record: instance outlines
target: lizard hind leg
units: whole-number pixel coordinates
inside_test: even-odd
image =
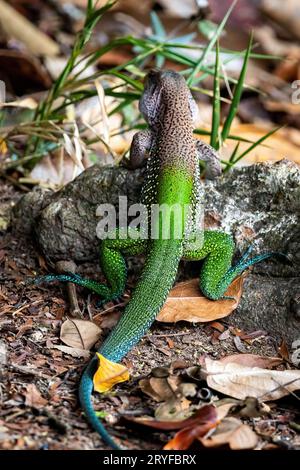
[[[100,296],[101,298],[100,304],[102,304],[116,299],[124,293],[127,276],[127,270],[125,260],[123,255],[132,255],[144,253],[146,246],[146,240],[139,238],[139,231],[131,229],[130,234],[127,238],[120,237],[121,230],[117,230],[116,238],[107,238],[100,243],[100,264],[108,284],[103,284],[91,279],[84,278],[77,274],[70,273],[62,274],[50,274],[34,278],[33,283],[38,284],[44,282],[60,281],[61,282],[71,282],[77,285],[84,287]]]
[[[223,298],[228,298],[224,294],[231,283],[234,279],[248,268],[255,264],[271,257],[286,258],[285,254],[272,252],[258,255],[248,260],[252,247],[250,246],[238,263],[232,267],[232,259],[234,251],[234,245],[232,237],[225,233],[218,231],[204,231],[204,241],[203,245],[200,249],[193,251],[188,251],[184,254],[184,258],[188,260],[204,260],[200,275],[200,288],[205,296],[213,300],[217,300]]]
[[[252,247],[250,247],[236,265],[228,269],[220,283],[220,288],[225,292],[233,280],[247,269],[255,264],[270,258],[272,257],[276,257],[285,262],[289,259],[285,254],[277,252],[270,252],[258,255],[250,259],[246,259],[249,257],[250,251],[252,251]],[[221,298],[225,299],[229,299],[231,297],[222,296]]]
[[[70,282],[88,289],[104,298],[109,295],[110,289],[105,285],[93,280],[84,278],[77,274],[71,273],[64,274],[49,274],[44,276],[40,276],[36,277],[33,281],[35,284],[46,283],[54,281],[65,282]]]

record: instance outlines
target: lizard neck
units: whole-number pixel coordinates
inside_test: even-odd
[[[193,123],[187,99],[181,100],[178,97],[176,100],[168,101],[163,105],[163,111],[154,131],[156,138],[155,152],[159,161],[161,170],[166,169],[180,170],[189,175],[194,175],[197,163],[197,155],[195,141],[193,134]]]

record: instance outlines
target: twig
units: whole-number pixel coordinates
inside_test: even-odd
[[[180,333],[176,333],[160,334],[156,334],[150,335],[152,334],[145,335],[148,337],[154,338],[158,337],[162,337],[177,336],[181,336],[190,334],[190,332],[178,332]]]
[[[289,394],[293,395],[299,402],[300,400],[300,398],[292,391],[287,388],[287,386],[291,384],[300,380],[299,378],[296,378],[292,380],[283,384],[278,383],[278,386],[271,390],[266,392],[257,399],[262,400],[265,395],[267,395],[271,394],[281,388],[289,392]],[[273,380],[275,381],[274,377]]]
[[[90,321],[93,321],[93,318],[91,310],[91,301],[90,303],[91,294],[88,294],[87,301],[87,302],[86,306]]]
[[[75,285],[71,282],[67,282],[67,293],[70,306],[70,313],[71,317],[83,319],[82,313],[79,307],[76,290]],[[75,274],[76,270],[76,264],[72,261],[58,261],[55,266],[58,273],[63,274],[67,273],[71,273]]]
[[[29,192],[30,190],[30,188],[29,188],[24,185],[20,183],[14,178],[6,174],[5,171],[0,170],[0,176],[8,181],[14,186],[15,186],[25,192]]]
[[[93,320],[98,317],[103,315],[109,311],[112,310],[116,309],[115,308],[124,306],[129,302],[127,301],[123,302],[122,302],[112,306],[113,307],[110,307],[101,312],[100,312],[93,317]]]
[[[36,376],[40,378],[44,378],[49,380],[51,377],[33,369],[28,367],[29,366],[23,366],[11,363],[6,366],[9,368],[11,368],[23,374],[31,375]]]

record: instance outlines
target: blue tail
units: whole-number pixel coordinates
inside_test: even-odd
[[[93,390],[93,377],[97,369],[98,364],[98,360],[96,355],[90,362],[86,368],[82,376],[79,389],[79,397],[81,405],[85,413],[87,419],[91,425],[100,435],[107,445],[116,450],[122,450],[122,449],[109,434],[95,413],[91,399]]]
[[[98,366],[98,360],[96,355],[87,366],[81,378],[79,389],[79,397],[81,405],[91,426],[98,432],[107,445],[116,450],[121,450],[121,448],[109,434],[95,413],[92,402],[93,384],[93,378]],[[30,281],[36,284],[53,281],[70,282],[85,287],[99,295],[107,298],[111,293],[108,287],[93,280],[85,279],[78,275],[73,273],[69,273],[65,274],[58,274],[60,275],[53,274],[37,277]]]

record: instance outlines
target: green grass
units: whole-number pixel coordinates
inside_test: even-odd
[[[115,105],[109,114],[122,113],[122,126],[115,134],[145,127],[143,121],[137,112],[136,103],[143,90],[142,80],[150,64],[154,64],[158,67],[164,67],[166,60],[183,67],[181,72],[192,90],[208,95],[212,98],[212,127],[210,131],[196,128],[195,133],[201,135],[209,135],[211,145],[218,150],[228,138],[249,143],[248,149],[238,156],[238,144],[228,163],[225,164],[224,171],[227,171],[258,145],[262,144],[276,129],[254,143],[230,134],[232,123],[237,113],[243,90],[251,88],[246,85],[246,72],[250,58],[263,59],[272,57],[253,53],[252,35],[246,51],[235,51],[227,50],[219,46],[219,41],[231,12],[236,4],[235,0],[219,25],[207,24],[198,24],[199,29],[207,32],[208,43],[201,45],[192,43],[196,33],[181,35],[168,34],[156,13],[151,13],[152,34],[145,38],[137,38],[130,36],[115,39],[96,51],[85,54],[84,50],[96,26],[107,11],[114,5],[115,1],[110,0],[100,9],[93,0],[89,0],[86,11],[86,17],[83,29],[77,35],[66,66],[49,91],[45,99],[41,101],[31,120],[0,130],[0,134],[9,147],[11,155],[1,166],[3,172],[15,167],[25,174],[45,155],[64,144],[64,134],[72,136],[74,124],[67,121],[67,110],[70,105],[77,105],[85,100],[97,95],[95,80],[102,79],[105,95],[114,97]],[[123,64],[103,70],[99,70],[87,77],[82,75],[83,69],[96,64],[103,55],[112,50],[117,50],[123,46],[130,47],[134,54],[132,58]],[[228,76],[224,77],[221,71],[221,60],[224,53],[228,55],[223,65],[243,56],[243,65],[238,79]],[[234,89],[232,99],[220,96],[221,82],[224,78]],[[100,136],[91,138],[86,136],[86,129],[83,125],[79,130],[82,141],[88,146],[102,140]],[[213,91],[199,86],[210,75],[213,79]],[[221,105],[225,101],[229,106],[225,122],[221,123]],[[25,150],[19,149],[15,142],[21,135],[25,142]],[[111,86],[112,79],[120,79],[120,85]],[[188,55],[189,51],[198,53],[198,59]]]

